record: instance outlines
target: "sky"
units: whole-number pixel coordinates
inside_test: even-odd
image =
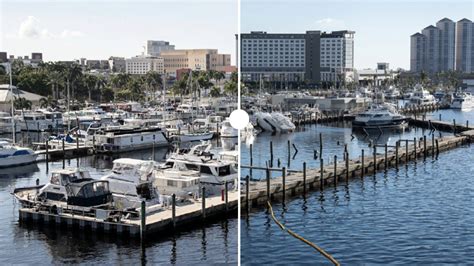
[[[146,40],[165,40],[175,45],[175,49],[200,48],[218,49],[220,53],[232,54],[232,64],[235,64],[235,35],[238,31],[237,22],[237,0],[166,0],[130,1],[94,0],[23,1],[0,0],[0,51],[5,51],[10,55],[20,56],[29,55],[33,52],[42,52],[44,61],[70,60],[82,58],[93,59],[107,59],[111,56],[131,57],[143,53]]]
[[[343,30],[355,30],[354,51],[355,69],[375,68],[377,62],[388,62],[393,70],[397,68],[409,69],[410,53],[410,36],[428,26],[433,25],[446,16],[455,22],[463,18],[474,19],[474,1],[470,0],[458,1],[427,1],[423,0],[413,1],[402,0],[394,1],[381,0],[377,1],[367,1],[335,0],[331,1],[309,0],[241,0],[241,32],[246,33],[253,31],[266,31],[270,33],[303,33],[308,30],[320,30],[324,31]]]

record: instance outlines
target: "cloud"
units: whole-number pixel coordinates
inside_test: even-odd
[[[326,30],[330,31],[335,30],[343,30],[345,26],[345,25],[344,21],[332,18],[322,18],[324,19],[317,20],[315,23],[319,30]]]
[[[24,39],[56,39],[63,38],[61,39],[80,37],[85,36],[82,32],[75,30],[64,29],[60,34],[56,34],[51,32],[45,27],[43,27],[38,19],[33,16],[28,16],[25,20],[21,22],[18,32],[17,37]]]

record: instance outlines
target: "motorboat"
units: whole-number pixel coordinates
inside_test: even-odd
[[[38,155],[32,149],[24,147],[20,147],[9,142],[5,140],[0,140],[0,168],[17,166],[22,165],[30,164],[36,162]]]
[[[450,106],[451,109],[461,109],[467,110],[465,109],[470,109],[474,108],[474,96],[469,93],[455,93],[452,98],[452,100]]]
[[[53,128],[53,124],[51,121],[47,120],[45,115],[43,113],[39,112],[30,111],[26,112],[27,111],[22,111],[21,113],[15,116],[15,120],[16,120],[18,125],[22,131],[37,131],[37,132],[50,130]]]
[[[190,170],[186,169],[183,165],[177,164],[172,165],[174,166],[164,169],[160,169],[155,172],[155,179],[154,184],[161,194],[165,195],[170,196],[174,194],[180,198],[190,198],[195,196],[199,194],[201,186],[201,176],[199,171],[195,170]]]
[[[406,117],[400,114],[396,111],[395,107],[387,104],[380,104],[378,105],[373,105],[367,110],[357,115],[352,123],[353,128],[364,128],[368,129],[373,128],[394,128],[401,127],[406,125]]]
[[[224,138],[234,138],[238,137],[238,130],[232,127],[232,126],[229,119],[227,119],[223,121],[223,122],[220,129],[220,136]]]
[[[0,134],[10,134],[14,132],[17,133],[21,131],[21,128],[16,124],[14,119],[13,119],[9,113],[4,112],[0,112]]]
[[[425,105],[427,105],[436,104],[435,97],[432,95],[419,84],[417,84],[414,91],[412,96],[409,98],[409,102],[407,103],[407,107]]]
[[[98,208],[107,208],[111,206],[112,202],[112,195],[109,189],[109,185],[108,181],[92,179],[88,171],[83,170],[76,168],[53,170],[49,181],[47,184],[29,187],[19,188],[14,189],[13,194],[18,199],[22,206],[30,207],[40,205],[54,213],[59,213],[65,208],[78,211],[91,212]]]
[[[193,127],[203,128],[207,129],[211,132],[217,133],[218,130],[220,126],[224,121],[224,119],[222,116],[214,115],[210,115],[205,118],[198,118],[193,121]]]
[[[111,173],[100,178],[104,180],[108,181],[110,190],[112,194],[115,208],[121,210],[125,209],[138,211],[141,206],[142,201],[146,201],[146,212],[149,213],[159,211],[162,207],[159,198],[158,192],[154,186],[154,170],[155,162],[153,161],[142,160],[126,158],[121,158],[113,161],[113,167]]]
[[[163,131],[159,127],[147,128],[129,128],[121,127],[123,128],[104,129],[98,130],[95,134],[95,148],[98,153],[117,153],[135,150],[152,148],[153,147],[164,147],[169,145],[169,142]]]
[[[191,132],[184,130],[183,131],[179,130],[177,131],[170,131],[169,138],[172,141],[176,141],[182,143],[189,142],[193,142],[204,141],[212,139],[214,137],[214,133],[207,131],[199,131]]]

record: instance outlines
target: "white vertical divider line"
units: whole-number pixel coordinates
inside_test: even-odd
[[[240,57],[241,47],[240,43],[241,33],[241,0],[237,0],[237,30],[236,47],[237,57],[236,55],[237,77],[237,84],[238,90],[237,99],[238,109],[241,109],[241,73],[240,68],[241,70]],[[240,223],[241,217],[241,181],[240,183],[241,175],[241,141],[240,128],[238,131],[238,178],[237,182],[238,196],[238,217],[237,221],[238,229],[238,251],[237,255],[238,255],[237,261],[239,266],[241,265],[241,221]]]

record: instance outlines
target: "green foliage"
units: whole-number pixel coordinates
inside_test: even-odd
[[[216,86],[215,86],[211,89],[210,94],[210,96],[213,97],[219,97],[221,93],[220,88]]]
[[[32,102],[22,97],[21,97],[14,99],[14,108],[18,110],[30,110],[32,107]]]

